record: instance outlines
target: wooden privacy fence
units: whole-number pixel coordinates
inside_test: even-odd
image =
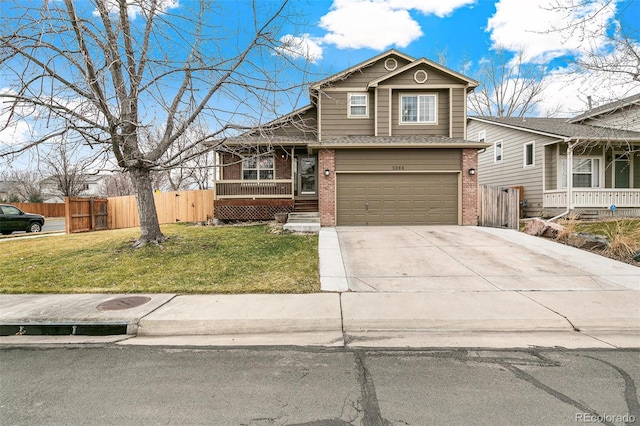
[[[485,185],[479,185],[479,200],[480,206],[479,211],[479,226],[505,228],[514,229],[518,229],[520,213],[520,188],[503,188]]]
[[[94,198],[66,197],[65,202],[65,217],[66,233],[84,232],[108,229],[107,224],[107,204],[108,200],[104,198]]]
[[[155,193],[154,196],[159,223],[163,224],[181,222],[203,222],[213,218],[214,194],[213,190],[195,190],[191,191],[178,191],[162,193]],[[119,197],[109,197],[108,202],[108,221],[109,229],[117,229],[135,227],[139,227],[139,221],[135,196],[123,196]]]
[[[65,203],[9,203],[14,205],[24,211],[29,213],[33,213],[42,215],[46,218],[55,217],[65,217]]]

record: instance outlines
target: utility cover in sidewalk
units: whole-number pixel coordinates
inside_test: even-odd
[[[112,299],[102,303],[97,306],[97,309],[103,311],[124,310],[140,306],[150,301],[151,299],[150,297],[138,296],[130,296],[132,297],[127,297]]]

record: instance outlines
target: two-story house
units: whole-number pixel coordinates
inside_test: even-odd
[[[230,139],[216,148],[220,175],[215,184],[215,218],[223,220],[272,219],[277,212],[318,211],[322,226],[353,225],[440,224],[477,225],[477,151],[489,145],[482,142],[466,140],[466,95],[478,86],[478,82],[427,59],[416,59],[395,50],[391,50],[309,86],[310,104],[241,136]]]
[[[553,216],[569,212],[580,215],[586,213],[599,216],[640,216],[640,95],[635,95],[591,109],[573,118],[505,117],[468,117],[468,138],[488,143],[490,147],[479,154],[479,184],[505,187],[518,186],[523,189],[523,211],[526,216]]]

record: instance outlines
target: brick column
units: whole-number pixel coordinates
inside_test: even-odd
[[[336,226],[335,209],[336,185],[335,166],[335,150],[323,149],[318,152],[318,169],[319,213],[321,226]],[[329,176],[325,176],[324,170],[330,170]]]
[[[478,222],[478,183],[477,176],[478,154],[477,149],[462,149],[462,225],[477,226]],[[476,175],[470,175],[468,169],[476,169]]]

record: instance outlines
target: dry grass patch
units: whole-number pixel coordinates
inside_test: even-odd
[[[139,229],[130,229],[0,242],[0,293],[250,293],[307,293],[319,291],[317,235],[275,234],[265,225],[238,227],[208,227],[178,224],[162,226],[163,233],[170,239],[161,246],[150,245],[139,249],[132,248],[131,244],[139,235]]]

